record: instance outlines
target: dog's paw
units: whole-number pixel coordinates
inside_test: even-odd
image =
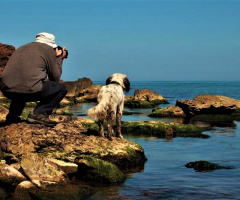
[[[118,137],[116,138],[123,139],[123,136],[120,134],[115,137]]]

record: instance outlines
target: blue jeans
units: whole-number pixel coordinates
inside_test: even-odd
[[[2,91],[5,96],[10,99],[11,99],[11,102],[9,112],[6,118],[6,123],[13,123],[19,120],[19,116],[20,116],[25,106],[26,102],[39,101],[41,101],[39,103],[34,110],[34,114],[42,114],[46,116],[51,115],[53,110],[60,102],[65,96],[67,94],[67,90],[65,86],[65,85],[56,82],[50,81],[45,81],[47,82],[43,82],[43,86],[41,91],[36,93],[28,94],[19,93],[7,92]]]

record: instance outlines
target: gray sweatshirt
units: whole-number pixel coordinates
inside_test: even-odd
[[[42,82],[48,77],[50,81],[54,81],[58,82],[61,76],[62,72],[62,58],[57,58],[55,54],[55,50],[50,46],[46,44],[37,42],[33,42],[22,46],[16,50],[10,58],[2,74],[1,79],[0,87],[2,91],[21,93],[35,93],[41,91],[42,87]]]

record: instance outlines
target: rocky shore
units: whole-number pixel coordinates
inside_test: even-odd
[[[26,121],[27,111],[22,113],[22,122],[8,126],[4,126],[4,121],[8,111],[10,101],[0,94],[0,181],[0,199],[83,199],[91,196],[94,192],[94,188],[91,184],[106,184],[121,183],[127,179],[126,173],[129,171],[134,172],[139,172],[144,169],[144,165],[147,160],[143,148],[139,145],[125,139],[113,138],[112,142],[106,138],[98,137],[98,126],[96,122],[82,117],[74,117],[68,110],[68,105],[87,102],[96,102],[97,96],[102,85],[93,85],[89,77],[80,78],[76,81],[60,81],[68,88],[68,94],[51,116],[52,120],[60,123],[52,129],[39,124],[28,124]],[[226,123],[234,127],[234,120],[239,120],[239,113],[240,101],[223,96],[211,95],[200,95],[191,100],[178,100],[175,105],[171,105],[165,108],[160,108],[162,104],[169,104],[168,100],[155,92],[148,89],[134,91],[134,96],[127,96],[125,99],[125,107],[132,108],[153,108],[152,112],[149,116],[157,118],[177,118],[176,122],[151,121],[137,122],[122,122],[122,131],[123,135],[131,134],[137,136],[143,135],[171,139],[175,137],[192,137],[207,138],[210,137],[202,132],[218,123]],[[5,66],[10,56],[16,50],[13,46],[0,43],[0,72]],[[37,102],[30,102],[26,105],[33,108]],[[199,163],[194,163],[194,166],[199,166]],[[213,165],[217,170],[219,166]],[[192,163],[187,167],[193,167]],[[124,114],[133,114],[129,113],[124,112]]]
[[[125,171],[129,170],[136,171],[142,170],[147,159],[141,146],[127,140],[114,138],[112,142],[105,138],[86,134],[87,130],[81,125],[87,119],[56,115],[51,119],[60,122],[56,127],[51,128],[36,124],[29,124],[23,122],[6,126],[0,128],[0,150],[2,162],[0,164],[0,185],[6,188],[13,188],[14,192],[13,197],[16,199],[43,199],[43,197],[49,197],[53,195],[61,196],[61,199],[68,199],[71,195],[71,199],[78,199],[92,194],[93,190],[87,183],[92,182],[107,184],[121,182],[126,179]],[[62,192],[66,190],[58,188],[71,187],[74,185],[74,190],[72,189],[66,193]],[[80,181],[87,181],[83,184],[79,184]]]

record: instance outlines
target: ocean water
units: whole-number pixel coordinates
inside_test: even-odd
[[[211,137],[207,139],[195,138],[174,138],[170,140],[151,137],[134,137],[123,135],[126,139],[131,140],[139,144],[144,148],[146,156],[148,160],[145,164],[144,168],[141,172],[128,174],[128,179],[123,183],[119,185],[101,186],[95,188],[97,192],[89,199],[94,200],[117,199],[139,200],[146,199],[182,199],[186,200],[197,199],[240,199],[240,122],[235,121],[233,127],[214,127],[214,130],[203,132]],[[177,99],[192,99],[196,96],[202,94],[207,94],[222,95],[237,99],[240,99],[240,82],[132,82],[130,92],[125,94],[133,96],[135,89],[148,89],[153,90],[168,99],[170,104],[159,106],[162,107],[175,104]],[[230,166],[234,169],[223,169],[205,172],[197,172],[193,169],[184,167],[187,162],[205,160],[225,166]],[[121,119],[124,121],[137,120],[167,120],[146,117],[152,109],[132,109],[132,111],[139,111],[143,114],[125,116]],[[84,114],[86,109],[96,104],[88,104],[76,105],[72,110],[76,116]],[[104,84],[104,82],[95,82],[94,84]]]

